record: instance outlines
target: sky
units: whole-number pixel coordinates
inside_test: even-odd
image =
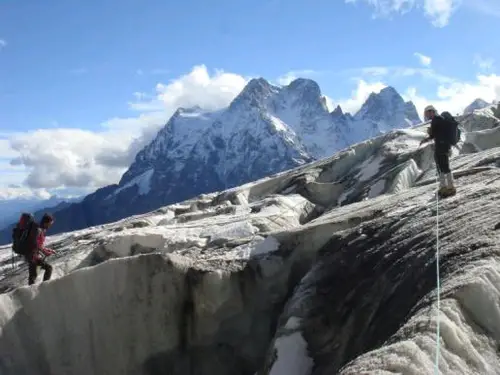
[[[500,39],[495,34],[500,22],[500,0],[187,0],[183,1],[153,0],[0,0],[0,199],[78,195],[118,181],[139,150],[149,142],[177,108],[198,105],[209,110],[226,107],[252,77],[262,77],[276,84],[286,84],[298,76],[315,79],[331,106],[341,105],[344,111],[356,112],[370,94],[390,84],[407,100],[412,100],[421,114],[425,105],[432,103],[441,111],[460,112],[477,97],[491,102],[500,99]]]

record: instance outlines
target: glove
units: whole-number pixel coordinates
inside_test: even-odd
[[[54,255],[56,252],[54,250],[50,249],[45,249],[45,252],[47,256]]]

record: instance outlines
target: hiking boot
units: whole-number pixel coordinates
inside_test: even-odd
[[[456,194],[456,189],[454,186],[453,177],[452,173],[446,173],[448,174],[443,174],[443,185],[440,184],[440,187],[438,193],[440,197],[447,197],[452,196]]]
[[[445,187],[445,188],[439,190],[438,193],[441,198],[445,198],[447,197],[454,196],[456,193],[456,189],[454,188],[449,188]]]
[[[453,175],[451,172],[445,175],[446,179],[446,184],[447,190],[450,195],[455,195],[456,193],[456,189],[454,185],[454,180]]]
[[[439,192],[447,187],[447,178],[446,174],[442,173],[439,173]]]
[[[443,197],[441,198],[448,196],[449,193],[447,187],[441,187],[438,189],[438,193],[439,197]]]
[[[438,193],[441,197],[441,195],[446,193],[447,184],[446,175],[443,173],[439,173],[439,182]]]

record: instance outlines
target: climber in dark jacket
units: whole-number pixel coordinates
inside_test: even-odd
[[[435,145],[434,152],[434,157],[440,180],[439,195],[444,197],[451,196],[456,194],[456,190],[454,186],[453,176],[451,172],[449,158],[451,155],[451,145],[448,140],[450,131],[448,122],[442,117],[431,104],[424,109],[424,120],[427,121],[431,120],[430,126],[428,129],[428,137],[422,140],[421,144],[434,140]]]

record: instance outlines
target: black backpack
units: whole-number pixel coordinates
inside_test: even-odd
[[[18,222],[14,228],[12,232],[12,250],[17,254],[25,256],[28,255],[32,250],[35,245],[36,237],[34,237],[38,228],[33,215],[29,213],[22,213],[20,218]]]
[[[441,114],[441,116],[445,121],[448,125],[448,135],[447,140],[449,144],[454,146],[460,141],[461,137],[461,130],[460,130],[458,121],[448,111],[446,111]]]

